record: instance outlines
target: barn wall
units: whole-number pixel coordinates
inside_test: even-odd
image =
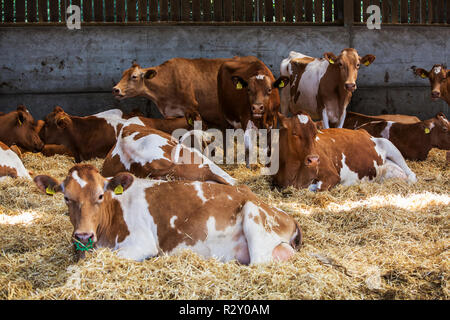
[[[151,106],[145,99],[139,98],[118,102],[112,98],[111,88],[120,78],[123,71],[135,60],[145,67],[159,64],[173,57],[231,57],[237,55],[255,55],[266,63],[277,77],[280,62],[292,50],[319,57],[328,50],[337,54],[345,47],[355,47],[361,56],[370,53],[377,55],[376,61],[368,68],[362,67],[358,79],[358,89],[354,95],[351,105],[352,110],[370,114],[386,112],[411,114],[427,119],[440,110],[450,116],[448,107],[443,101],[431,102],[429,82],[413,76],[410,67],[414,65],[428,69],[435,63],[449,63],[450,41],[450,27],[400,26],[383,27],[379,30],[369,30],[364,27],[355,27],[351,30],[336,26],[302,26],[298,27],[266,26],[129,26],[125,27],[103,26],[88,27],[84,25],[81,30],[69,30],[64,27],[0,27],[0,111],[7,111],[20,103],[26,104],[36,118],[42,118],[57,105],[61,105],[70,113],[84,115],[104,110],[114,106],[127,110],[137,106],[150,112]]]

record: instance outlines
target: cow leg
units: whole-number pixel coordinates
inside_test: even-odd
[[[265,263],[275,260],[286,260],[290,258],[295,251],[289,243],[291,239],[284,239],[273,230],[268,230],[268,220],[265,220],[270,216],[262,212],[262,210],[252,202],[248,201],[242,208],[243,222],[243,230],[247,241],[250,258],[250,264]],[[263,224],[265,221],[266,225]]]
[[[255,155],[255,151],[254,149],[256,141],[257,136],[256,138],[257,132],[253,130],[257,128],[256,127],[250,119],[247,123],[246,128],[244,134],[245,156],[246,160],[246,164],[247,168],[250,168],[250,164],[255,164],[253,163],[254,161],[256,165],[257,156],[257,152]]]
[[[376,149],[380,149],[385,152],[385,159],[389,160],[396,165],[402,169],[405,173],[410,183],[415,183],[417,180],[416,175],[410,169],[407,165],[402,155],[392,142],[384,138],[370,138],[376,143]],[[376,151],[380,154],[381,152],[378,150]]]
[[[342,115],[341,116],[339,123],[337,127],[338,128],[343,128],[344,123],[346,116],[346,110],[344,110]]]
[[[329,125],[329,121],[326,108],[324,108],[322,112],[322,116],[323,126],[324,129],[328,129],[330,128]]]

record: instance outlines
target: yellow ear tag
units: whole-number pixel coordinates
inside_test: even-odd
[[[192,118],[189,118],[188,123],[189,125],[193,125],[193,121]]]
[[[56,194],[55,190],[51,187],[49,186],[47,186],[46,190],[46,194],[51,195],[52,195]]]
[[[18,121],[19,126],[23,125],[22,124],[21,120],[19,118]]]
[[[364,64],[365,66],[369,66],[370,65],[370,61],[366,61]]]
[[[283,88],[285,85],[284,81],[281,81],[279,85],[280,88]]]
[[[331,59],[329,59],[329,63],[332,64],[334,64],[334,61]]]
[[[425,79],[426,78],[428,77],[426,76],[423,72],[420,76]]]
[[[122,185],[118,185],[114,190],[114,192],[117,196],[118,195],[122,194],[124,190],[123,191],[123,187]]]
[[[425,134],[429,134],[430,133],[430,129],[429,128],[425,128]]]
[[[236,89],[241,90],[243,87],[241,83],[242,82],[238,82],[236,86]]]

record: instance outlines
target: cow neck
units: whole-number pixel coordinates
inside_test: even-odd
[[[441,91],[441,96],[444,101],[446,101],[450,106],[450,77],[448,76],[447,75],[447,79],[443,86],[442,84],[440,91]],[[450,70],[450,69],[446,71],[449,72]]]
[[[12,144],[11,136],[10,134],[12,130],[12,128],[10,124],[15,124],[15,115],[14,112],[12,112],[2,115],[0,115],[2,125],[0,127],[0,137],[2,142],[8,146]]]
[[[323,83],[326,83],[329,89],[332,89],[328,92],[335,92],[338,96],[339,104],[338,106],[341,114],[345,109],[349,103],[353,93],[346,91],[345,86],[341,83],[339,66],[330,64],[326,72],[323,77]]]
[[[123,217],[123,211],[119,201],[117,199],[113,199],[110,190],[104,194],[105,199],[100,205],[99,211],[100,217],[99,224],[96,231],[97,235],[97,245],[101,247],[107,247],[112,248],[116,246],[116,242],[122,242],[129,233],[128,229]]]
[[[393,140],[395,139],[394,143],[400,150],[407,149],[415,156],[411,158],[421,160],[425,160],[429,152],[432,148],[431,139],[432,132],[426,134],[424,128],[429,128],[428,124],[433,120],[426,120],[418,123],[408,125],[408,124],[397,123],[397,128],[393,127],[390,129],[396,131],[393,137],[392,133],[389,140]],[[407,134],[412,139],[403,139]],[[410,146],[409,141],[415,141]],[[435,131],[435,128],[431,129]],[[399,137],[398,139],[395,137]]]
[[[74,154],[82,158],[86,150],[87,143],[90,139],[93,132],[100,128],[104,120],[99,118],[91,117],[84,117],[70,116],[73,125],[69,129],[70,145],[70,149],[75,150]],[[93,121],[97,123],[97,125],[92,125]]]

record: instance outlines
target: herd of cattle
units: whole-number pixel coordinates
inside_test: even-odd
[[[120,81],[113,89],[113,95],[119,100],[140,96],[155,102],[164,119],[147,118],[137,110],[127,114],[115,109],[83,117],[69,115],[59,105],[43,120],[35,121],[25,106],[21,105],[14,111],[0,115],[0,180],[6,176],[32,179],[20,159],[22,151],[40,152],[44,155],[64,154],[73,157],[77,163],[62,183],[47,175],[34,176],[34,183],[47,195],[63,192],[73,227],[73,239],[79,258],[92,247],[107,247],[118,250],[119,256],[139,260],[188,248],[206,257],[212,256],[225,261],[234,259],[246,264],[289,259],[302,242],[302,234],[298,223],[289,215],[264,203],[245,186],[236,186],[236,180],[196,149],[185,145],[171,135],[177,128],[192,130],[194,121],[202,121],[204,128],[253,130],[258,129],[280,129],[279,144],[279,171],[271,177],[275,186],[284,187],[308,188],[313,191],[327,190],[338,184],[351,185],[359,182],[399,178],[415,184],[416,177],[404,160],[425,160],[431,148],[450,150],[450,124],[443,113],[424,121],[410,115],[386,115],[370,116],[346,111],[354,90],[360,65],[368,66],[376,60],[374,55],[360,56],[355,49],[347,48],[337,56],[327,51],[322,58],[313,58],[293,51],[281,62],[279,79],[275,79],[268,67],[256,57],[236,57],[228,59],[196,59],[174,58],[156,67],[142,68],[136,64],[124,72]],[[430,72],[413,67],[414,73],[431,81],[433,99],[441,98],[450,104],[450,72],[444,65],[434,65]],[[78,163],[96,157],[105,158],[100,173],[94,166]],[[178,161],[185,156],[202,158],[201,164]]]

